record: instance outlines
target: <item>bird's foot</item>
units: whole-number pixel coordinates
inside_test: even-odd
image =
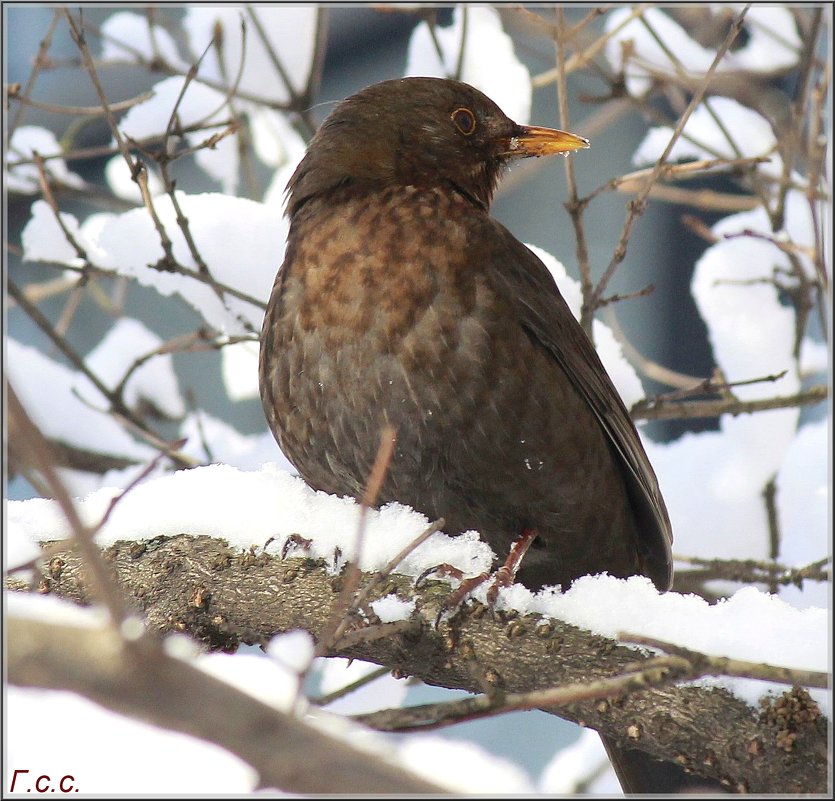
[[[513,543],[504,564],[495,572],[493,582],[487,593],[488,603],[492,606],[498,597],[498,593],[501,588],[511,586],[514,582],[523,558],[532,543],[538,537],[535,529],[525,528]]]
[[[471,592],[492,578],[492,582],[487,592],[487,604],[492,607],[498,598],[499,590],[512,585],[524,556],[537,534],[535,529],[525,529],[514,542],[503,565],[493,573],[484,572],[476,576],[465,578],[461,570],[447,563],[434,566],[423,572],[416,581],[416,587],[429,575],[450,576],[458,579],[462,582],[445,600],[438,615],[438,620],[447,611],[457,609]]]
[[[286,559],[291,548],[299,548],[305,552],[309,550],[313,541],[298,534],[294,533],[288,536],[283,545],[282,550],[282,559]]]

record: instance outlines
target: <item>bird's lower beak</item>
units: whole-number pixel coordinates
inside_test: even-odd
[[[536,157],[561,153],[564,154],[589,147],[590,143],[587,139],[566,131],[536,126],[518,126],[516,134],[507,141],[506,157],[517,158]]]

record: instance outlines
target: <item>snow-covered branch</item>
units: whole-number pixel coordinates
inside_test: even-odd
[[[481,605],[462,611],[436,629],[431,625],[449,591],[448,584],[435,584],[417,593],[410,577],[393,574],[371,595],[366,610],[353,610],[346,634],[348,644],[334,643],[329,654],[357,658],[382,664],[402,675],[414,675],[431,684],[489,694],[497,697],[605,680],[638,670],[651,656],[560,620],[506,610],[487,614]],[[328,625],[339,595],[340,579],[321,562],[305,557],[282,558],[258,547],[244,552],[217,538],[183,535],[140,541],[118,541],[104,551],[105,559],[129,601],[158,633],[185,632],[212,649],[233,650],[241,643],[266,644],[275,634],[301,628],[316,636]],[[814,717],[805,712],[779,726],[738,697],[719,687],[688,683],[644,689],[634,687],[615,694],[598,685],[588,693],[574,692],[561,706],[544,707],[545,695],[537,705],[603,732],[623,744],[678,763],[703,776],[718,779],[734,790],[757,792],[822,792],[826,785],[826,719],[818,712]],[[70,550],[51,556],[51,570],[42,574],[41,589],[84,604],[91,602],[91,588],[80,558]],[[381,621],[372,611],[376,603],[393,604],[416,602],[407,627]],[[788,730],[794,735],[789,749],[785,745]]]

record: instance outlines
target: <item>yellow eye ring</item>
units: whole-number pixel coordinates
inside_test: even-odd
[[[452,111],[451,118],[458,131],[465,136],[470,136],[476,131],[477,123],[474,113],[470,109],[462,107]]]

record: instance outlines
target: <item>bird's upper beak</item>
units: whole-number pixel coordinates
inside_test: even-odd
[[[536,126],[524,126],[518,125],[514,134],[506,142],[506,149],[504,155],[508,158],[517,158],[536,157],[561,153],[566,154],[573,151],[590,147],[589,141],[582,137],[566,131]]]

